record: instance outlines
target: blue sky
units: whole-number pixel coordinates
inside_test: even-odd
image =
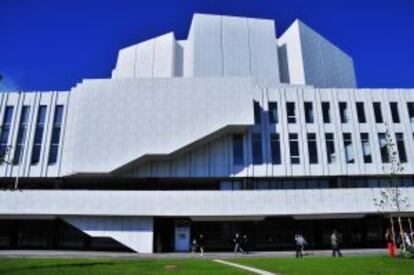
[[[270,1],[260,0],[159,0],[143,1],[121,0],[112,1],[96,0],[0,0],[0,74],[4,75],[0,88],[30,90],[68,90],[84,78],[108,78],[115,64],[118,49],[174,30],[178,39],[186,38],[191,19],[193,13],[210,13],[275,19],[278,36],[297,18],[303,21],[353,57],[359,87],[384,88],[414,87],[414,0],[375,1],[349,0],[345,1],[277,0]]]

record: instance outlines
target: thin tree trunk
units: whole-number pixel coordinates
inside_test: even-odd
[[[394,247],[396,247],[396,237],[395,239],[396,235],[395,233],[394,222],[392,216],[388,217],[390,218],[391,229],[392,233],[392,239]]]
[[[401,244],[403,245],[401,246],[405,251],[405,245],[404,234],[401,218],[401,216],[398,216],[398,221],[400,232]]]

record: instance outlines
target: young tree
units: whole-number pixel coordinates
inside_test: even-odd
[[[389,175],[389,186],[381,190],[379,198],[374,198],[374,202],[380,211],[389,214],[392,232],[395,237],[394,218],[397,219],[402,247],[405,249],[405,242],[403,234],[403,228],[401,218],[401,211],[408,208],[408,198],[400,187],[400,180],[398,175],[403,172],[404,168],[401,164],[398,152],[398,148],[394,136],[390,132],[388,126],[385,135],[385,144],[380,144],[381,150],[385,150],[388,165],[383,166],[383,170]],[[395,243],[395,238],[394,239],[394,245]]]

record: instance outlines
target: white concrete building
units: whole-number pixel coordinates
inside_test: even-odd
[[[9,92],[0,94],[0,154],[8,161],[0,166],[0,184],[4,190],[0,191],[0,248],[117,249],[127,248],[135,252],[189,251],[191,240],[201,234],[206,237],[206,250],[225,250],[231,247],[231,236],[236,232],[249,235],[251,248],[259,250],[290,248],[295,230],[303,232],[314,248],[327,247],[332,228],[343,232],[345,247],[369,247],[381,245],[386,221],[373,201],[389,183],[390,165],[385,143],[385,132],[389,131],[395,142],[399,160],[404,169],[398,176],[398,183],[410,204],[402,210],[407,217],[414,213],[414,89],[357,89],[352,58],[299,20],[278,38],[273,20],[195,14],[186,40],[176,40],[172,32],[121,50],[111,79],[86,79],[69,91],[33,92]],[[10,190],[17,180],[21,191]]]

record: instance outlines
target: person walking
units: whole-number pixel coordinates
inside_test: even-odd
[[[331,236],[332,255],[335,258],[337,253],[339,257],[342,257],[342,253],[340,251],[339,246],[340,240],[339,242],[338,232],[335,230],[334,230]]]
[[[242,255],[244,252],[241,246],[241,239],[239,233],[236,233],[233,239],[234,247],[234,254],[237,254],[237,252],[240,252]]]
[[[200,234],[198,240],[198,245],[200,253],[200,256],[204,256],[204,247],[205,243],[204,242],[204,238],[203,234]]]
[[[244,234],[242,240],[242,249],[243,249],[245,254],[248,254],[249,248],[249,242],[248,238],[246,234]]]
[[[306,246],[306,241],[303,236],[302,234],[298,233],[295,235],[296,251],[296,258],[302,258],[303,256],[303,252],[305,244]]]
[[[388,228],[385,235],[385,239],[387,243],[387,247],[388,253],[390,257],[394,257],[395,255],[395,251],[394,236],[391,229],[389,228]]]

